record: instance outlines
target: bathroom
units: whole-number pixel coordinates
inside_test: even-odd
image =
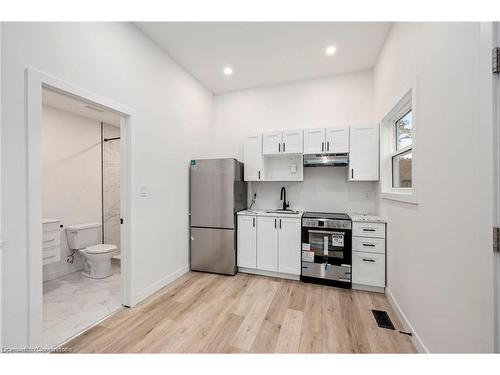
[[[43,338],[44,346],[53,347],[61,344],[121,308],[120,201],[120,116],[108,110],[44,88],[42,113],[43,165]]]

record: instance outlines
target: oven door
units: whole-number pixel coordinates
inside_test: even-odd
[[[351,265],[351,239],[350,230],[335,229],[329,230],[307,228],[303,228],[303,237],[302,242],[310,243],[310,251],[314,252],[314,263],[327,263],[333,265]]]

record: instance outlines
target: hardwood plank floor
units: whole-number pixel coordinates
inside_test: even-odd
[[[384,295],[373,293],[335,288],[261,276],[239,273],[234,277],[194,272],[189,272],[132,309],[123,309],[64,345],[79,353],[412,353],[416,351],[410,339],[397,331],[402,328]],[[378,328],[370,309],[386,310],[396,327],[396,331]]]

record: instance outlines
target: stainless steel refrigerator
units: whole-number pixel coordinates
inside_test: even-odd
[[[247,208],[247,184],[243,179],[243,164],[234,159],[212,159],[208,160],[192,160],[190,168],[190,258],[191,270],[233,275],[237,272],[236,261],[236,212]]]

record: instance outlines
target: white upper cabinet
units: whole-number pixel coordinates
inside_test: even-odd
[[[325,143],[325,152],[330,153],[349,153],[349,127],[332,127],[326,128]]]
[[[296,275],[300,275],[301,271],[301,219],[293,218],[279,218],[278,263],[278,272]]]
[[[288,154],[298,154],[303,152],[303,130],[289,130],[287,131],[283,131],[282,136],[282,145],[281,152]]]
[[[304,154],[317,154],[325,152],[325,128],[318,128],[314,129],[304,129],[304,146],[303,150]]]
[[[257,217],[255,216],[238,215],[237,247],[237,265],[241,267],[256,269],[257,265]]]
[[[244,181],[258,181],[263,179],[263,168],[262,141],[262,133],[258,133],[256,134],[249,134],[245,140],[244,149]]]
[[[263,155],[271,155],[280,154],[282,151],[282,131],[277,131],[275,132],[267,132],[263,133]]]
[[[349,181],[379,181],[379,126],[378,125],[355,126],[351,126],[350,131],[350,147],[349,164],[348,177]]]
[[[286,131],[267,132],[263,133],[263,154],[266,155],[291,154],[297,154],[302,153],[303,147],[303,130],[290,130]]]

